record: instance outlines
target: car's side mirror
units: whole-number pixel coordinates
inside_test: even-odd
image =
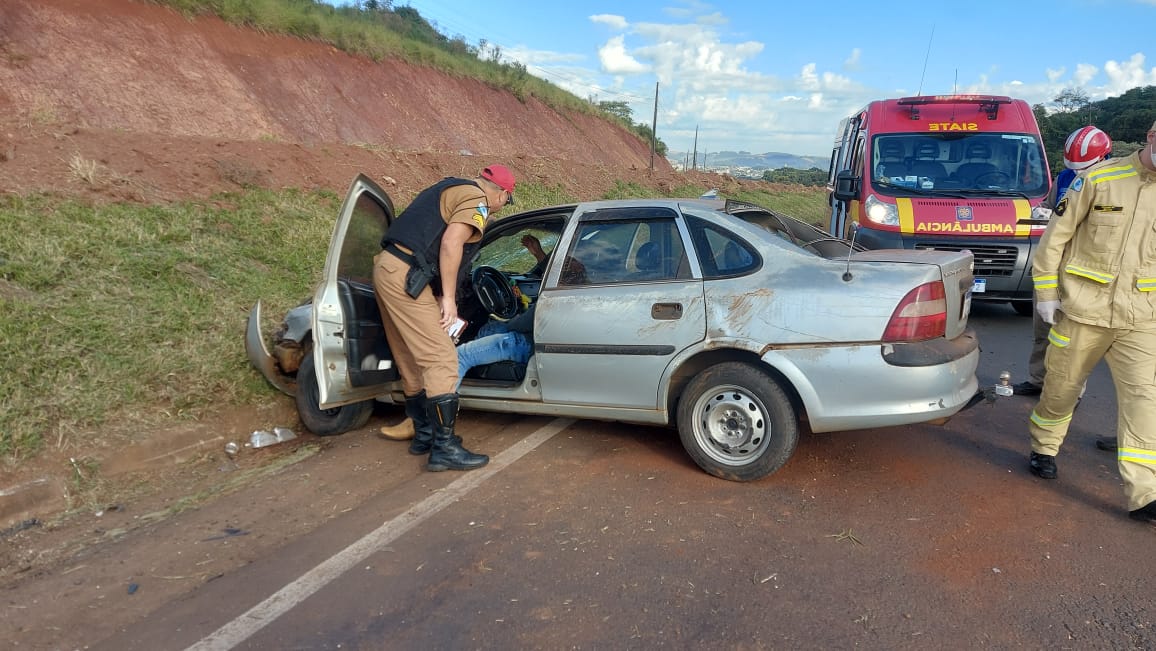
[[[840,201],[851,201],[857,197],[859,188],[859,178],[855,176],[851,170],[843,170],[837,173],[833,194],[836,199]]]

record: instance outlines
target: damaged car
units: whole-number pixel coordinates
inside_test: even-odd
[[[942,421],[977,401],[978,338],[968,326],[973,278],[970,252],[911,250],[864,250],[778,212],[738,200],[702,197],[690,199],[602,200],[529,210],[490,223],[469,266],[468,282],[459,291],[459,313],[468,323],[460,339],[468,342],[489,319],[508,319],[534,303],[532,356],[526,363],[502,362],[470,369],[458,391],[464,409],[627,422],[675,428],[687,453],[704,471],[727,480],[753,481],[781,469],[795,449],[801,431],[828,432]],[[390,197],[364,174],[353,181],[336,222],[321,280],[310,301],[290,311],[270,350],[261,330],[261,302],[250,313],[245,345],[251,361],[273,385],[294,396],[303,425],[318,435],[338,434],[365,425],[376,401],[403,405],[404,398],[374,296],[371,265],[395,213]],[[529,236],[542,245],[536,256],[523,245]]]

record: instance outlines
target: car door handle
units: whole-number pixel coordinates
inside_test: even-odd
[[[651,312],[652,318],[658,320],[676,320],[681,318],[683,314],[683,305],[679,303],[657,303],[652,305]]]

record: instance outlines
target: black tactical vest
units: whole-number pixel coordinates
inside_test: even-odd
[[[434,185],[422,191],[395,220],[381,241],[382,249],[390,242],[399,244],[413,251],[417,257],[423,256],[435,276],[438,276],[438,267],[442,237],[448,225],[441,213],[440,201],[442,192],[448,188],[460,185],[472,185],[480,188],[475,181],[451,177],[447,177]],[[459,278],[468,270],[470,259],[478,247],[477,244],[467,244],[464,248]]]

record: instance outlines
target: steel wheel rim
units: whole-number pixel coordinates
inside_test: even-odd
[[[744,388],[733,385],[721,385],[703,393],[696,401],[694,407],[694,436],[701,450],[715,461],[728,465],[743,465],[758,457],[768,447],[770,436],[768,410],[761,400]]]

